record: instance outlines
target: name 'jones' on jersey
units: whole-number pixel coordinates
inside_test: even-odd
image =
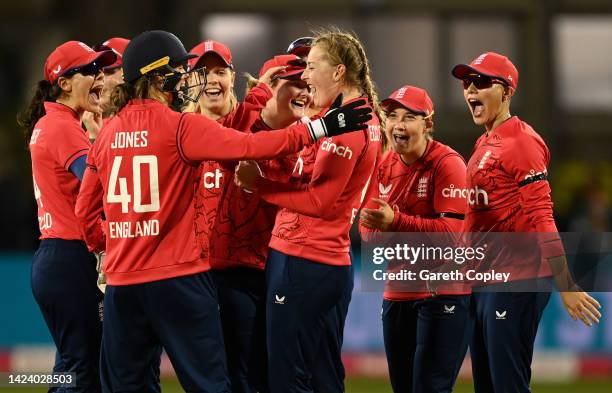
[[[158,171],[157,157],[152,155],[133,156],[132,165],[133,181],[133,206],[134,212],[139,213],[158,211],[160,207]],[[111,238],[133,238],[145,236],[159,236],[159,219],[138,221],[108,221],[108,233]],[[127,179],[118,177],[123,158],[122,156],[115,156],[113,162],[110,178],[107,199],[107,203],[121,203],[123,213],[128,213],[132,196],[127,192]],[[111,143],[110,149],[119,149],[144,148],[148,147],[148,130],[128,132],[124,131],[116,132],[114,139]],[[143,203],[142,181],[145,176],[143,172],[148,172],[150,197],[144,196],[148,203]],[[117,183],[120,187],[117,194]]]

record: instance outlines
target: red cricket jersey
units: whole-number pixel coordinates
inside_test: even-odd
[[[370,183],[365,207],[374,208],[380,207],[369,199],[376,198],[384,200],[392,206],[396,206],[400,210],[396,212],[389,232],[460,232],[463,225],[463,220],[449,217],[440,217],[441,213],[464,214],[467,208],[465,195],[466,179],[466,165],[461,155],[446,145],[436,141],[430,141],[422,157],[411,165],[406,165],[398,153],[391,151],[383,159],[377,169],[376,175]],[[399,292],[386,289],[384,295],[387,300],[412,300],[430,297],[431,292]],[[359,230],[363,237],[367,238],[369,233],[378,232],[359,225]],[[440,294],[467,294],[471,292],[447,292],[441,291]]]
[[[56,238],[70,240],[79,240],[83,238],[74,213],[74,209],[81,181],[69,170],[70,165],[78,158],[87,154],[90,147],[90,143],[81,125],[78,115],[70,107],[54,102],[44,102],[45,115],[36,123],[30,141],[29,148],[31,156],[34,193],[38,208],[38,221],[41,234],[40,239]]]
[[[318,147],[310,181],[301,183],[296,182],[282,183],[261,179],[257,183],[258,193],[263,199],[280,207],[270,241],[270,247],[283,253],[330,265],[342,266],[351,264],[349,253],[350,246],[349,229],[364,198],[368,182],[380,157],[381,149],[381,137],[379,119],[374,116],[368,124],[368,129],[331,138],[324,138],[317,143]],[[299,159],[295,171],[304,170],[299,165]]]
[[[194,201],[196,210],[195,221],[196,238],[200,246],[202,259],[210,260],[210,234],[216,218],[218,205],[227,181],[232,183],[233,169],[237,163],[233,162],[203,161],[198,168],[198,179]],[[261,111],[272,96],[272,92],[266,84],[260,83],[250,90],[244,101],[238,104],[232,112],[217,120],[223,126],[242,131],[247,131],[259,117]]]
[[[306,125],[295,125],[282,131],[247,134],[224,127],[212,120],[198,114],[181,114],[154,100],[132,100],[102,130],[88,157],[88,166],[77,202],[76,213],[81,223],[87,243],[94,249],[104,248],[100,243],[104,236],[98,225],[100,207],[103,202],[106,219],[106,249],[105,272],[110,285],[126,285],[153,281],[202,272],[209,269],[209,263],[200,257],[200,251],[195,238],[194,221],[195,211],[193,199],[197,180],[197,167],[202,160],[266,159],[299,151],[303,146],[313,142]]]
[[[228,179],[222,187],[216,217],[210,233],[210,259],[211,267],[215,269],[225,269],[233,267],[242,266],[260,269],[264,269],[268,253],[269,243],[274,225],[278,207],[263,200],[256,194],[245,191],[234,183],[232,179],[234,172],[233,168],[224,170],[224,176]],[[259,162],[260,168],[266,177],[279,179],[289,176],[293,171],[297,157],[293,154],[285,157]],[[260,117],[251,126],[247,132],[253,133],[270,129]]]
[[[540,232],[538,238],[542,257],[547,258],[564,255],[563,247],[554,220],[552,210],[551,189],[546,178],[550,155],[548,148],[540,136],[526,123],[515,116],[507,120],[489,134],[483,134],[477,141],[467,167],[468,207],[464,230],[468,232]],[[541,267],[540,276],[550,276],[548,264],[544,263]],[[518,268],[510,279],[533,278],[522,277]]]

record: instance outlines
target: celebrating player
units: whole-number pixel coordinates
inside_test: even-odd
[[[104,299],[105,313],[101,360],[102,385],[106,391],[128,391],[144,389],[142,376],[147,372],[160,344],[165,348],[183,387],[188,391],[228,391],[229,387],[215,290],[205,260],[201,259],[195,239],[193,199],[197,165],[203,160],[264,159],[295,152],[318,138],[364,128],[371,117],[364,100],[340,107],[319,121],[269,133],[247,134],[223,127],[207,117],[191,113],[181,114],[170,109],[180,107],[181,100],[199,96],[189,92],[193,89],[203,89],[204,83],[191,83],[204,77],[200,70],[184,72],[189,55],[178,38],[167,32],[157,30],[142,33],[131,41],[123,55],[124,84],[118,86],[112,99],[118,112],[103,129],[88,157],[88,166],[77,202],[76,211],[88,244],[95,250],[103,249],[105,239],[107,256],[104,268],[108,283]],[[102,206],[106,217],[106,239],[98,223]]]
[[[267,293],[267,333],[270,392],[315,391],[312,381],[318,378],[316,364],[320,342],[325,331],[325,319],[328,313],[333,312],[352,281],[351,270],[349,229],[362,200],[361,196],[381,151],[379,119],[375,117],[369,122],[367,131],[324,140],[319,144],[310,180],[304,183],[282,183],[261,177],[253,167],[242,166],[237,172],[237,180],[244,188],[256,190],[261,198],[280,207],[272,234],[266,269]],[[336,31],[318,34],[308,56],[307,67],[302,76],[311,88],[315,105],[323,108],[337,105],[334,99],[341,92],[346,104],[365,95],[370,104],[378,110],[377,97],[371,81],[368,61],[361,43],[352,35]],[[343,368],[338,356],[335,376],[337,380],[324,382],[335,391],[344,391]],[[340,353],[341,337],[327,342],[338,347],[334,352]],[[300,175],[303,168],[299,161],[295,169]],[[348,306],[341,311],[346,315]]]
[[[116,37],[108,40],[101,44],[94,47],[95,51],[111,50],[116,54],[117,58],[114,63],[103,68],[104,76],[104,84],[100,96],[100,112],[95,113],[87,111],[81,117],[82,122],[88,132],[89,140],[95,140],[105,120],[112,116],[112,106],[110,101],[111,93],[115,86],[123,82],[122,61],[122,56],[129,40],[122,38]]]
[[[468,65],[460,64],[453,67],[452,74],[461,81],[466,102],[475,124],[484,127],[485,132],[477,141],[467,167],[468,207],[464,228],[466,232],[534,232],[538,234],[541,257],[550,264],[549,273],[523,279],[545,279],[553,274],[560,292],[563,302],[572,319],[580,318],[588,326],[600,319],[599,303],[587,294],[572,287],[572,280],[566,268],[564,252],[552,214],[552,204],[547,174],[550,153],[542,138],[526,123],[510,113],[510,103],[518,84],[518,71],[508,58],[492,51],[479,56]],[[540,318],[550,296],[550,292],[475,292],[471,295],[475,313],[475,326],[471,349],[472,365],[476,392],[530,392],[531,363],[534,343]]]
[[[33,258],[31,281],[33,294],[39,306],[57,349],[53,372],[71,372],[76,374],[76,392],[100,392],[99,369],[100,342],[102,325],[99,313],[102,295],[97,286],[96,260],[86,247],[74,213],[76,198],[85,167],[85,161],[90,145],[80,120],[85,111],[100,112],[100,95],[104,82],[102,68],[113,63],[117,56],[111,51],[96,52],[81,42],[69,41],[56,48],[47,58],[44,69],[44,80],[39,81],[29,107],[20,115],[19,123],[24,128],[31,156],[34,193],[38,208],[38,217],[41,243]]]
[[[255,195],[247,193],[231,181],[233,170],[221,166],[224,181],[218,193],[219,204],[209,235],[209,255],[214,278],[218,288],[222,324],[233,392],[267,391],[267,360],[265,344],[265,275],[263,270],[268,253],[268,246],[278,207],[262,200]],[[261,78],[271,69],[276,70],[270,85],[273,95],[262,110],[252,113],[247,132],[253,133],[285,127],[301,119],[305,108],[311,100],[306,83],[300,79],[306,63],[295,56],[285,55],[275,57],[265,62],[259,74]],[[268,177],[283,178],[291,174],[296,161],[295,155],[259,163]],[[256,79],[249,84],[257,84]],[[206,185],[212,185],[210,180]]]
[[[456,151],[432,138],[434,108],[433,103],[426,91],[415,86],[403,86],[382,102],[386,112],[386,133],[392,150],[383,159],[369,185],[368,197],[373,196],[361,212],[360,231],[366,237],[371,231],[405,232],[460,232],[467,203],[461,194],[447,194],[449,189],[463,190],[465,186],[465,161]],[[469,336],[469,292],[438,292],[437,296],[429,292],[404,292],[387,288],[384,295],[382,318],[385,348],[393,392],[451,392],[467,349]]]

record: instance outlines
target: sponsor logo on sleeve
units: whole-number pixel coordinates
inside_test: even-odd
[[[329,152],[338,156],[349,160],[352,159],[353,153],[349,147],[334,143],[332,139],[328,138],[323,142],[321,146],[321,150]]]
[[[442,197],[447,198],[460,198],[467,199],[469,194],[470,189],[462,188],[457,188],[453,185],[455,184],[450,184],[449,187],[443,188],[441,192],[442,193]]]

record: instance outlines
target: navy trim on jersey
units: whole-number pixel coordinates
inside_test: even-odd
[[[83,155],[72,161],[74,162],[70,165],[69,169],[81,182],[83,179],[84,174],[86,167],[86,161],[87,155]]]
[[[81,149],[77,151],[71,155],[67,158],[63,165],[64,168],[68,169],[70,169],[65,167],[72,158],[80,153],[83,153],[84,156],[86,156],[88,151],[89,151],[89,148],[84,148],[86,149]]]
[[[446,217],[460,220],[464,220],[465,219],[465,215],[464,214],[449,212],[444,212],[436,214],[437,217],[435,218],[441,218]]]
[[[530,177],[523,180],[518,183],[519,187],[522,187],[532,183],[537,182],[543,180],[547,180],[547,176],[545,173],[541,173]]]

